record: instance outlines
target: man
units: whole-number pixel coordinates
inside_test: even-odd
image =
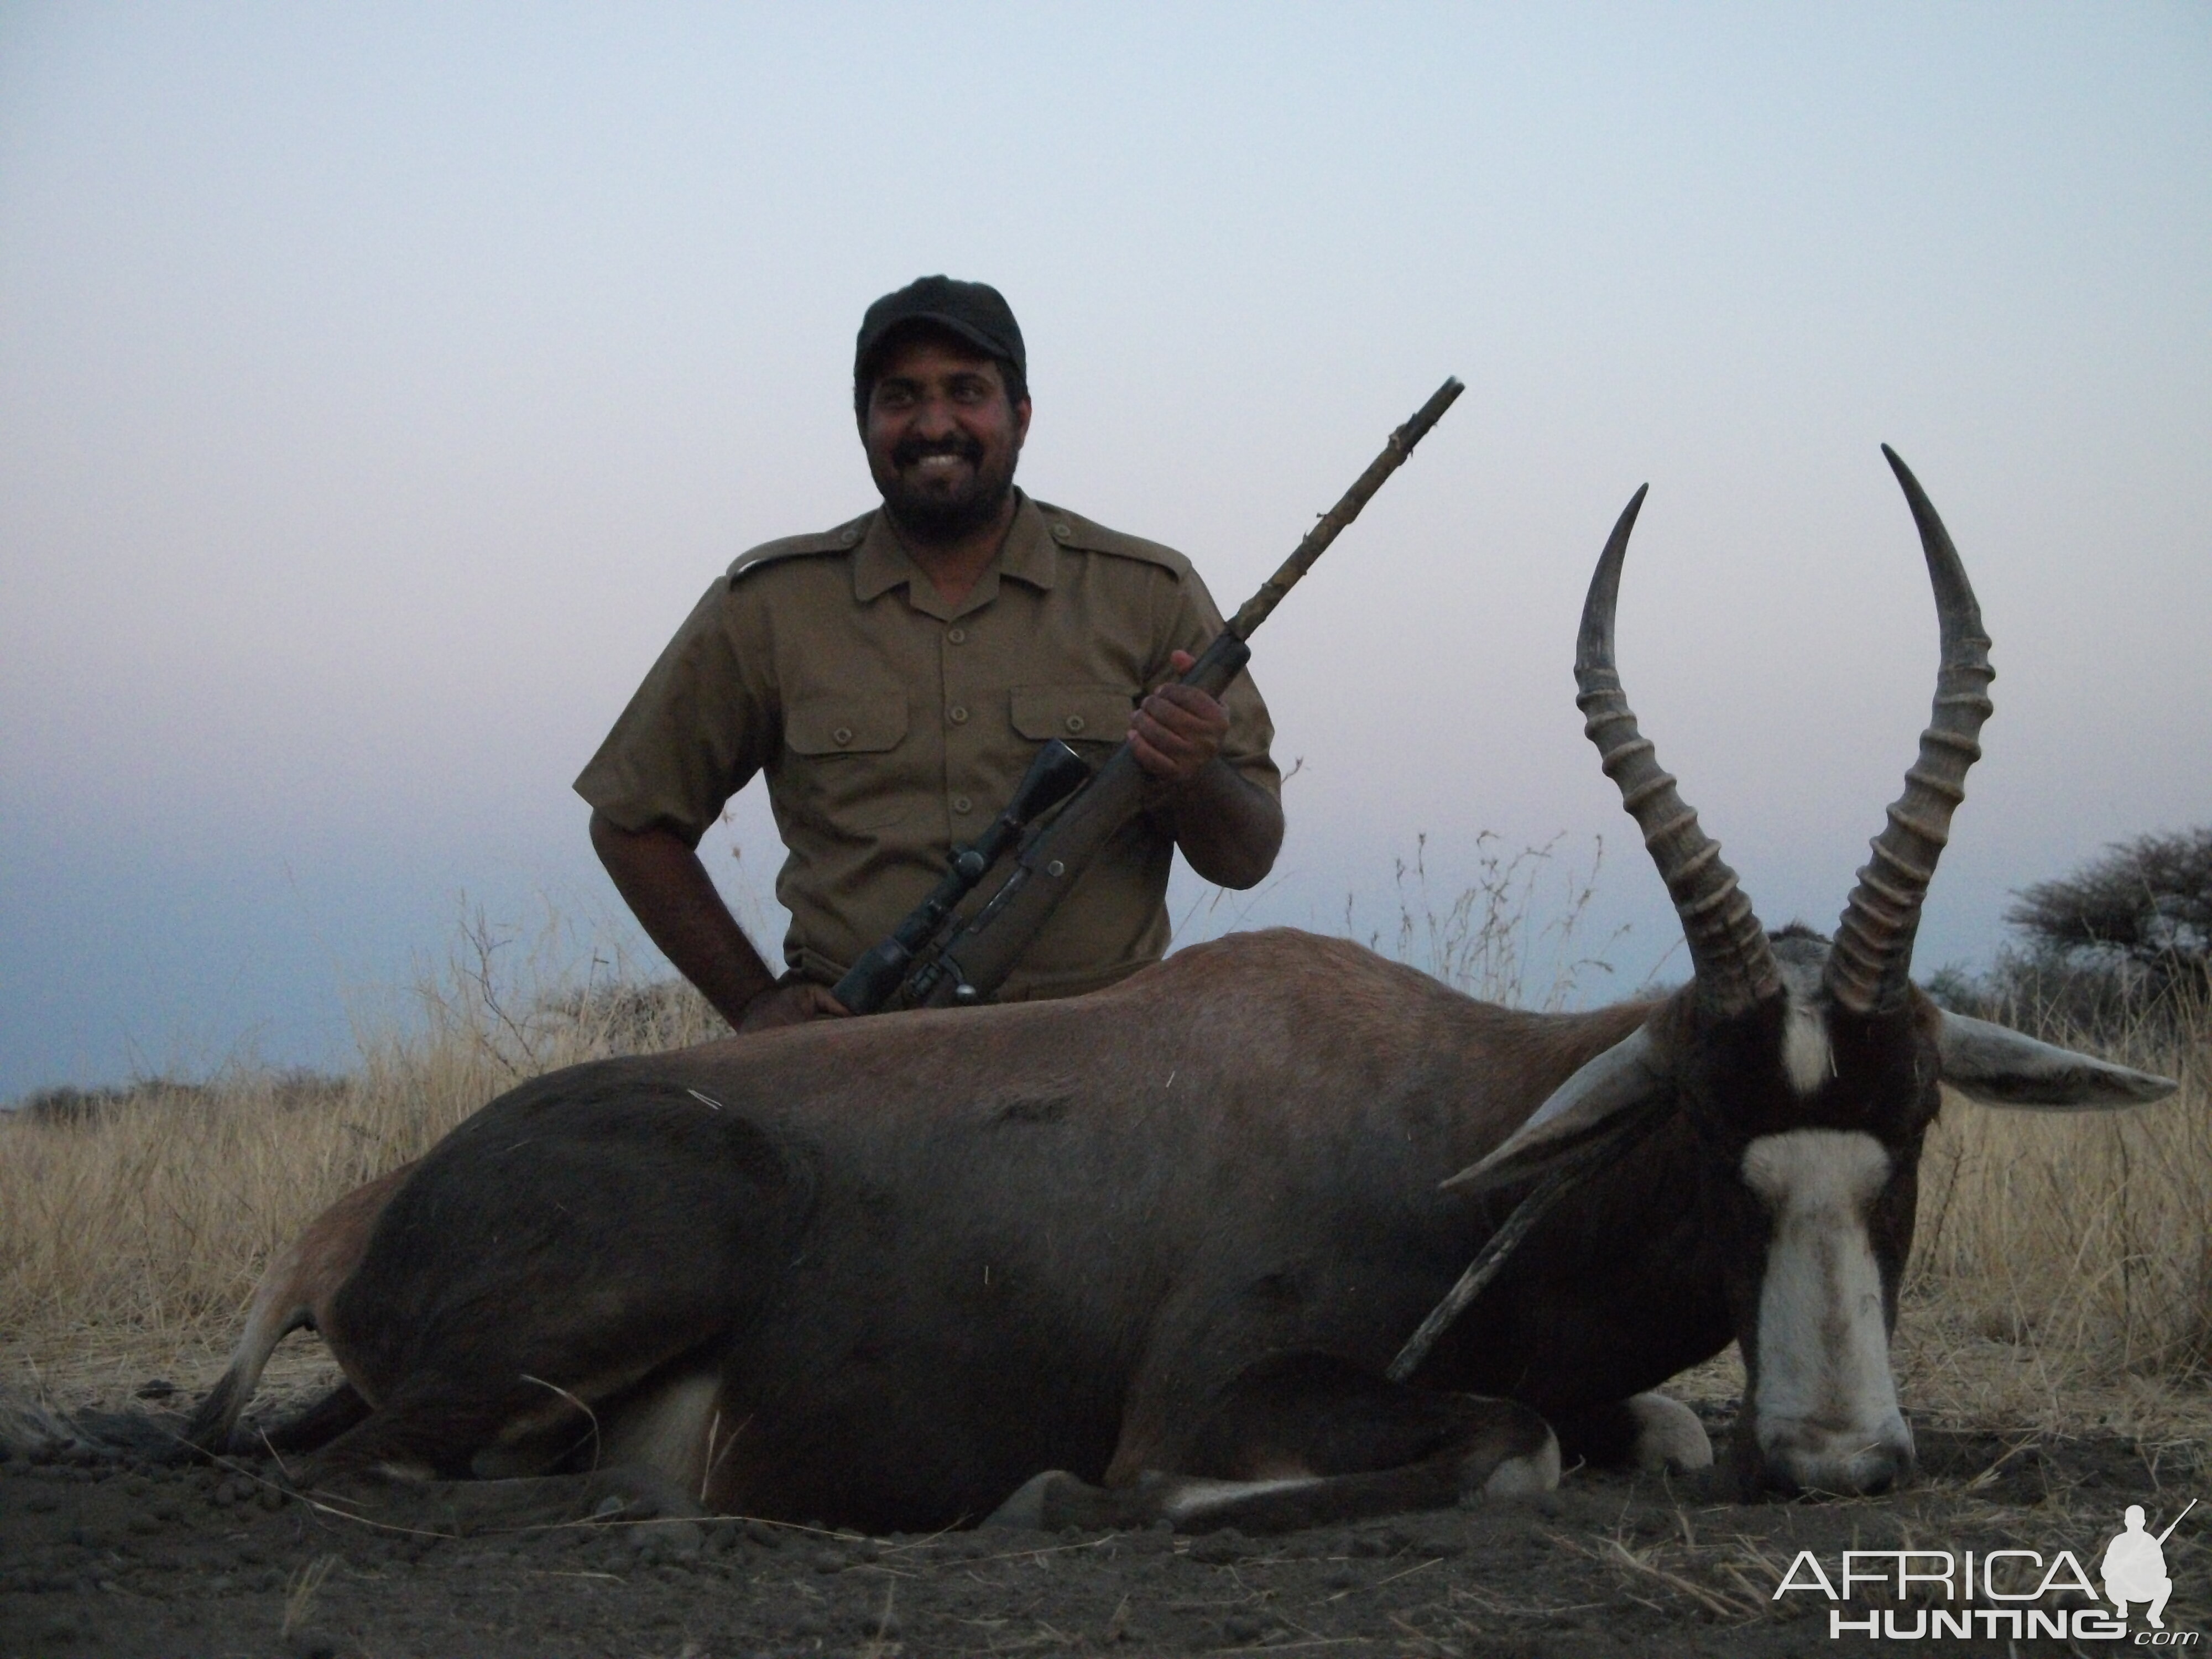
[[[2130,1601],[2148,1602],[2147,1620],[2154,1629],[2164,1629],[2162,1613],[2173,1589],[2163,1559],[2162,1543],[2173,1529],[2170,1525],[2166,1533],[2154,1537],[2147,1533],[2145,1511],[2141,1505],[2129,1505],[2124,1514],[2124,1531],[2111,1540],[2100,1568],[2107,1597],[2113,1602],[2122,1620],[2127,1618]]]
[[[592,845],[650,938],[739,1031],[845,1013],[827,990],[863,951],[889,933],[943,872],[950,846],[987,828],[1043,740],[1058,737],[1097,759],[1127,736],[1154,787],[1144,812],[1116,836],[1069,895],[1000,994],[1006,1000],[1073,994],[1115,981],[1166,950],[1165,879],[1175,848],[1207,880],[1249,888],[1271,868],[1284,829],[1267,710],[1247,677],[1218,699],[1173,683],[1221,627],[1213,603],[1182,556],[1030,499],[1012,483],[1031,414],[1023,337],[1006,301],[989,286],[931,276],[878,301],[865,313],[855,349],[854,413],[882,507],[828,532],[765,544],[739,556],[690,615],[575,785],[592,806]],[[787,854],[776,892],[793,916],[779,980],[722,903],[695,849],[725,800],[761,771]]]

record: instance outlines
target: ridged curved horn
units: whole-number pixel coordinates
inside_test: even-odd
[[[1881,449],[1903,489],[1919,532],[1938,612],[1942,654],[1930,723],[1922,736],[1918,760],[1906,774],[1905,792],[1887,810],[1887,825],[1870,844],[1873,856],[1858,873],[1824,972],[1825,987],[1835,1001],[1861,1015],[1896,1006],[1905,998],[1920,909],[1948,835],[1952,812],[1963,799],[1966,773],[1980,755],[1978,731],[1994,707],[1986,693],[1994,674],[1977,601],[1951,539],[1924,491],[1905,464],[1885,444]]]
[[[1653,744],[1641,736],[1614,666],[1613,628],[1620,570],[1631,533],[1649,485],[1639,488],[1616,524],[1601,556],[1588,593],[1577,643],[1576,673],[1586,734],[1598,749],[1604,771],[1621,789],[1624,805],[1637,822],[1681,920],[1703,1006],[1723,1018],[1739,1014],[1781,991],[1781,978],[1765,930],[1732,870],[1720,859],[1720,847],[1700,830],[1695,811],[1681,800],[1674,778],[1658,765]]]

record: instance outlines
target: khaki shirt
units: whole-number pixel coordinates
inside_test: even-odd
[[[949,605],[903,550],[880,511],[825,533],[775,541],[743,554],[685,619],[574,787],[621,829],[668,828],[696,846],[730,796],[762,771],[787,854],[775,890],[793,917],[784,957],[805,977],[826,984],[897,925],[945,872],[950,847],[988,829],[1044,739],[1064,739],[1096,764],[1121,741],[1140,696],[1174,676],[1171,651],[1200,652],[1222,627],[1218,612],[1189,563],[1173,550],[1114,532],[1018,493],[1016,516],[999,557],[958,605]],[[1000,994],[1003,1000],[1072,994],[1111,982],[1164,954],[1170,934],[1164,897],[1174,847],[1164,827],[1141,815],[1117,834],[1063,902]],[[1232,723],[1220,755],[1244,777],[1279,797],[1267,708],[1246,675],[1222,697]]]

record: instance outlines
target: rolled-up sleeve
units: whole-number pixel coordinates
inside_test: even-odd
[[[765,765],[777,742],[779,710],[754,677],[761,664],[751,661],[728,580],[716,580],[659,656],[574,785],[577,793],[616,826],[631,831],[665,827],[696,846],[730,798]]]

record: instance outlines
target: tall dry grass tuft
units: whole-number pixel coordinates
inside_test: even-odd
[[[1373,929],[1364,942],[1372,950],[1416,967],[1446,984],[1481,1000],[1552,1012],[1575,1005],[1591,981],[1613,975],[1607,954],[1627,930],[1623,927],[1595,948],[1585,947],[1581,937],[1603,864],[1603,838],[1594,836],[1586,864],[1561,853],[1565,833],[1541,845],[1508,851],[1503,839],[1486,830],[1476,836],[1476,879],[1441,906],[1426,867],[1426,834],[1418,836],[1413,862],[1395,860],[1393,888],[1399,917],[1389,936]],[[1346,896],[1345,933],[1356,939],[1353,896]]]
[[[461,925],[448,961],[415,988],[415,1021],[360,1033],[356,1070],[337,1079],[237,1066],[198,1085],[155,1080],[0,1117],[0,1375],[19,1380],[28,1370],[70,1392],[112,1395],[159,1372],[197,1385],[213,1373],[268,1257],[343,1191],[422,1153],[461,1119],[524,1077],[584,1060],[676,1047],[726,1034],[726,1026],[687,985],[645,982],[617,960],[592,951],[579,969],[574,941],[556,919],[532,938],[489,926],[479,914]]]

